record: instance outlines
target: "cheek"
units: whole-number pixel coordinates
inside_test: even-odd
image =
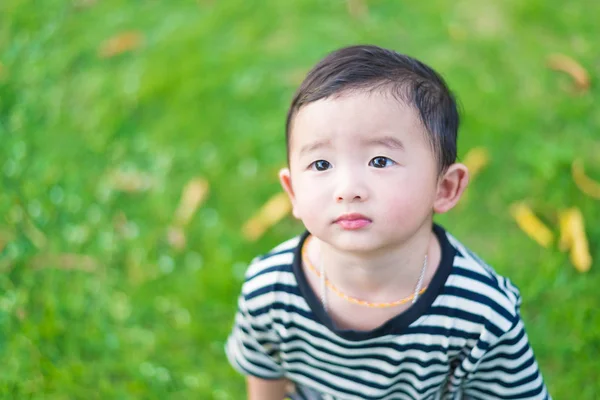
[[[296,209],[302,219],[310,219],[315,218],[318,210],[322,210],[326,205],[327,195],[324,190],[313,182],[308,182],[306,178],[299,177],[295,182],[294,186],[294,190],[296,194]]]
[[[389,190],[389,184],[386,191],[382,191],[379,193],[388,193],[385,203],[386,212],[390,217],[390,221],[395,218],[405,219],[420,218],[425,214],[431,213],[433,206],[433,202],[435,198],[435,187],[433,183],[426,179],[410,178],[397,183],[394,190]]]
[[[296,217],[299,218],[307,229],[314,234],[320,233],[327,215],[325,211],[325,202],[321,199],[316,191],[304,190],[301,195],[297,197],[296,201],[295,210]]]

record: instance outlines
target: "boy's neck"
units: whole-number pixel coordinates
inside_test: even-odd
[[[308,258],[319,270],[323,262],[327,278],[345,294],[372,302],[394,301],[413,294],[422,269],[425,256],[427,254],[427,265],[423,286],[427,285],[438,266],[441,256],[441,248],[436,236],[430,226],[425,226],[407,242],[399,246],[368,254],[358,254],[342,252],[315,238],[311,241],[312,246],[308,247]]]

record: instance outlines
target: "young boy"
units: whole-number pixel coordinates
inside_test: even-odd
[[[468,183],[468,169],[455,161],[459,119],[455,99],[439,75],[423,63],[395,52],[372,46],[354,46],[335,51],[320,62],[308,74],[292,101],[287,120],[288,167],[280,172],[280,180],[293,205],[294,217],[301,219],[308,231],[254,260],[248,269],[233,330],[225,348],[231,364],[248,378],[248,397],[253,400],[312,399],[541,399],[549,398],[519,315],[520,299],[518,290],[432,220],[434,213],[444,213],[455,206]]]

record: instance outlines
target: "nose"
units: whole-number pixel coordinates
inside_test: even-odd
[[[338,181],[334,193],[335,201],[339,203],[346,202],[362,202],[368,199],[368,192],[365,180],[357,173],[348,172],[338,177]]]

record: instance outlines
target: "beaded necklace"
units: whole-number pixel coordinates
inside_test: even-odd
[[[321,294],[321,300],[326,311],[327,311],[327,293],[326,288],[328,288],[339,297],[351,303],[372,308],[384,308],[397,306],[408,303],[412,300],[413,305],[417,301],[418,297],[426,291],[427,287],[422,288],[422,284],[427,266],[427,255],[425,256],[423,264],[417,284],[415,288],[414,294],[405,298],[391,302],[370,302],[350,296],[344,293],[333,284],[325,275],[324,264],[321,263],[320,271],[316,269],[309,260],[306,253],[307,253],[308,242],[313,238],[310,235],[305,241],[302,250],[302,260],[307,267],[320,278]]]

